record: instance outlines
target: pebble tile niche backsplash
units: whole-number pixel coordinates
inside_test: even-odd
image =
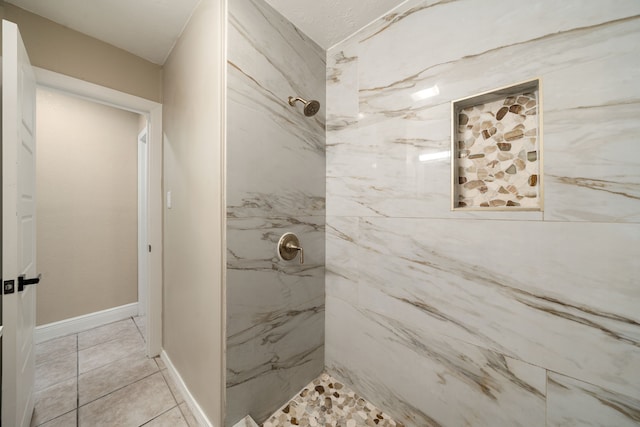
[[[326,373],[322,375],[310,383],[294,398],[267,420],[261,427],[282,427],[286,426],[335,427],[403,427],[403,425],[394,421],[386,414],[359,396],[353,391]]]
[[[454,161],[458,171],[454,179],[457,183],[454,199],[454,208],[485,208],[526,209],[536,210],[541,208],[540,187],[540,154],[538,108],[538,92],[530,89],[512,93],[499,99],[464,107],[454,108],[457,115],[457,128]]]

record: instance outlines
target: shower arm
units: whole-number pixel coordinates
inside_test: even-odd
[[[289,96],[288,101],[290,106],[295,106],[295,103],[299,101],[305,104],[309,103],[308,102],[308,101],[304,99],[299,97],[295,97]]]

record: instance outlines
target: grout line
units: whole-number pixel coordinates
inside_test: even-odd
[[[146,343],[146,340],[145,335],[140,328],[136,321],[134,317],[131,317],[131,319],[136,327],[144,342]],[[144,316],[135,316],[138,317],[144,317],[145,319],[145,324],[146,322],[146,315]]]
[[[134,381],[132,382],[117,388],[105,394],[85,403],[80,407],[83,407],[89,404],[97,401],[125,388],[136,383],[146,379],[156,374],[160,373],[160,371],[158,370]]]
[[[113,342],[113,341],[125,339],[128,337],[124,336],[121,335],[122,331],[119,331],[119,335],[111,339],[106,340],[81,349],[79,347],[79,341],[78,344],[78,351],[82,351],[101,345]],[[122,319],[125,320],[131,320],[134,324],[134,325],[137,331],[138,329],[136,324],[135,326],[135,323],[132,318],[128,318],[130,319]],[[83,332],[87,332],[89,331],[85,331]],[[144,339],[143,337],[143,341],[144,343]],[[93,328],[96,329],[98,328]]]
[[[72,412],[73,411],[75,411],[75,409],[71,409],[73,410],[68,411],[53,418],[48,420],[44,421],[37,425],[37,427],[39,427],[45,424],[49,423],[62,417]]]
[[[143,380],[145,380],[151,376],[160,373],[159,369],[158,371],[150,373],[150,374],[122,386],[112,390],[108,393],[101,396],[97,397],[94,399],[84,403],[82,406],[87,406],[87,405],[110,395],[127,387]],[[79,400],[78,403],[80,403]]]
[[[133,351],[115,359],[103,365],[98,366],[81,373],[78,367],[78,374],[83,375],[93,371],[99,369],[103,368],[111,364],[136,354],[137,350]],[[78,347],[78,361],[79,359],[79,353],[88,349],[104,344],[113,343],[118,340],[123,339],[127,339],[120,337],[114,339],[97,344],[86,348],[80,349]],[[145,346],[144,345],[140,349],[142,357],[147,359],[151,359],[146,356]]]
[[[188,420],[188,418],[182,409],[181,405],[182,407],[183,403],[185,407],[190,410],[189,406],[185,402],[182,403],[178,405],[178,407],[179,410],[188,427],[195,427],[197,426],[192,426]],[[190,415],[193,417],[193,414]]]
[[[82,373],[80,371],[80,352],[85,349],[80,350],[79,343],[79,334],[75,334],[76,348],[75,352],[76,354],[76,405],[74,409],[76,412],[75,423],[76,427],[80,426],[80,408],[108,396],[129,386],[146,379],[156,374],[160,374],[165,382],[173,398],[174,398],[175,406],[169,409],[170,410],[179,406],[177,400],[159,367],[157,361],[147,357],[142,352],[137,355],[135,351],[127,354],[122,357],[112,361],[109,363]],[[134,355],[150,361],[153,365],[154,371],[147,375],[134,381],[121,386],[103,395],[81,405],[80,402],[80,390],[79,386],[80,380],[80,376],[91,372],[97,369],[103,368],[109,365],[120,361],[123,359]],[[44,421],[45,423],[58,418],[72,411],[69,411],[50,420]],[[73,355],[73,351],[68,353]],[[116,340],[110,340],[109,343]],[[135,323],[132,318],[130,320]],[[139,333],[141,333],[137,327],[136,325]]]
[[[76,335],[77,343],[77,379],[76,422],[76,427],[80,426],[79,420],[80,408],[85,406],[98,400],[106,397],[117,391],[121,390],[126,387],[160,372],[159,366],[158,368],[154,361],[154,363],[158,369],[158,370],[148,375],[130,383],[118,388],[113,390],[108,393],[97,398],[80,405],[79,394],[79,377],[81,374],[79,368],[79,355],[80,351],[79,344],[79,334]],[[111,364],[119,361],[134,354],[135,353],[130,353],[109,363],[82,373],[82,375],[86,374],[93,371],[107,366]],[[115,340],[111,340],[106,342],[116,341]]]
[[[166,365],[163,366],[165,367],[161,367],[159,361],[157,360],[160,360],[160,356],[156,356],[152,358],[151,358],[154,362],[158,368],[158,369],[161,373],[162,371],[167,369]]]
[[[169,381],[162,372],[162,370],[159,370],[163,379],[169,390],[177,405],[179,405],[182,403],[178,403],[176,396],[172,389],[172,388],[169,383]],[[184,403],[184,397],[182,400],[183,400]],[[178,392],[177,389],[176,392]],[[184,396],[179,396],[182,397]]]
[[[78,375],[83,375],[110,365],[113,363],[120,361],[131,356],[135,355],[136,351],[129,353],[121,357],[119,357],[103,365],[98,366],[81,373],[78,371]],[[144,352],[144,347],[140,355],[144,358],[148,358]]]
[[[169,412],[176,408],[178,408],[180,411],[178,403],[176,406],[172,407],[165,411],[152,418],[140,425],[140,427],[147,425],[156,419]]]
[[[59,418],[69,413],[74,410],[77,410],[78,402],[78,359],[76,356],[76,407],[66,412],[56,416],[54,418],[48,419],[43,420],[38,426],[42,425],[51,421]],[[39,388],[34,388],[33,392],[36,394],[43,392],[71,379],[73,379],[73,376],[70,376],[59,380],[54,383],[50,384],[45,387]],[[35,377],[39,376],[38,375],[37,370],[38,367],[64,357],[68,357],[69,354],[73,354],[75,352],[77,357],[77,334],[72,334],[76,336],[76,350],[64,354],[57,357],[46,360],[36,365]],[[77,423],[77,415],[76,417],[76,425]],[[39,402],[35,402],[36,405]],[[67,337],[72,336],[68,335]]]

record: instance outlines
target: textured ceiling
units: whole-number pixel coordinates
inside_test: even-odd
[[[157,64],[163,64],[199,0],[4,0],[7,2],[63,25],[123,49]]]
[[[265,0],[272,6],[323,48],[326,49],[343,40],[374,20],[380,17],[406,1],[404,0],[366,0],[362,1],[346,0]]]
[[[4,0],[7,2],[63,25],[123,49],[157,64],[163,64],[193,11],[199,0]],[[327,49],[404,2],[406,0],[265,0],[323,48]]]

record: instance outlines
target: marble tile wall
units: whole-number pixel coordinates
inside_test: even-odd
[[[640,145],[640,2],[625,0],[610,3],[542,0],[533,2],[411,0],[327,52],[327,171],[326,326],[325,361],[328,371],[407,426],[531,426],[640,425]],[[544,212],[451,212],[450,156],[451,101],[531,79],[541,78],[544,155]],[[441,160],[419,161],[422,154],[436,154],[440,154]]]
[[[324,272],[325,176],[325,52],[276,12],[262,0],[235,0],[229,3],[227,141],[227,354],[226,426],[231,426],[249,414],[260,424],[305,385],[320,374],[324,366]],[[305,263],[301,266],[297,260],[286,262],[277,258],[276,246],[280,236],[287,232],[296,232],[305,251]],[[304,117],[301,106],[292,107],[286,102],[289,96],[318,99],[324,107],[315,117]]]

